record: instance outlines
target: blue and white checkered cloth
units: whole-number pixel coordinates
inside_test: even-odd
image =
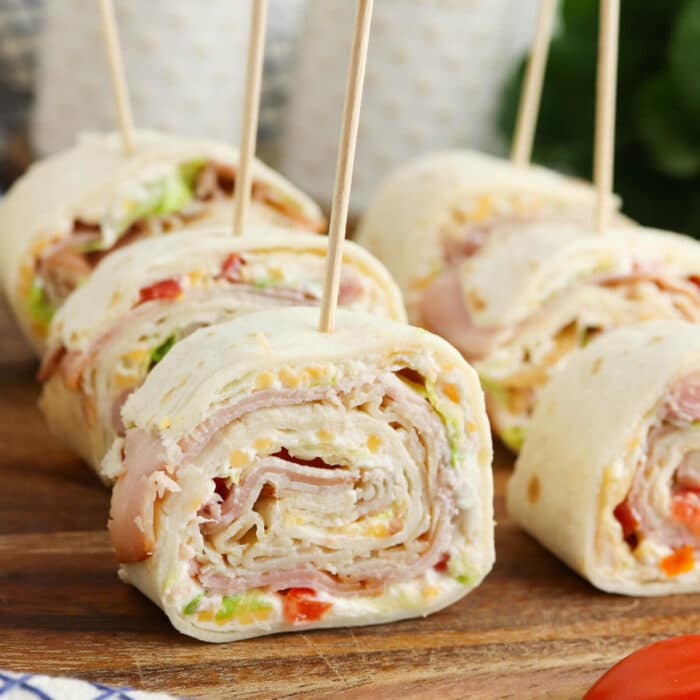
[[[87,682],[76,679],[5,671],[0,671],[0,699],[5,700],[174,700],[172,696],[161,693],[153,693],[125,688],[114,688],[94,682]]]

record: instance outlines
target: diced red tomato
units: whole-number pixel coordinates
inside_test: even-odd
[[[700,490],[695,488],[683,488],[673,494],[671,504],[671,512],[674,519],[682,523],[695,535],[700,536]]]
[[[616,519],[620,522],[623,532],[623,536],[626,542],[632,547],[636,547],[637,543],[637,533],[640,523],[633,509],[630,505],[627,499],[617,505],[613,512]]]
[[[687,635],[668,639],[647,646],[629,655],[605,673],[586,694],[582,700],[688,700],[700,698],[700,635]]]
[[[668,577],[674,577],[693,570],[695,565],[694,558],[694,549],[689,545],[684,545],[677,549],[670,555],[661,560],[660,567]]]
[[[141,288],[139,303],[155,300],[165,300],[177,298],[182,294],[182,288],[180,282],[176,279],[172,278],[159,281],[149,286]]]
[[[692,275],[688,278],[688,282],[689,281],[699,287],[700,287],[700,276]]]
[[[434,569],[440,572],[446,572],[450,558],[449,553],[445,552],[434,566]]]
[[[240,254],[233,252],[228,255],[222,264],[221,271],[221,276],[232,282],[236,282],[241,280],[241,269],[246,263],[245,259]]]
[[[216,477],[213,479],[215,487],[215,491],[222,499],[226,499],[229,494],[231,490],[227,484],[227,479],[219,477]]]
[[[320,620],[325,612],[333,606],[330,602],[321,601],[316,599],[316,592],[310,588],[291,588],[282,592],[283,598],[283,611],[286,620],[291,623],[310,622]]]

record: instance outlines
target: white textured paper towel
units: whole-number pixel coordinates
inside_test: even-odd
[[[114,0],[115,10],[123,50],[135,121],[138,125],[194,136],[233,141],[238,139],[251,2],[241,0],[208,0],[201,2],[186,0]],[[108,70],[96,0],[49,0],[46,4],[46,27],[39,54],[37,93],[33,133],[34,145],[41,156],[72,145],[76,132],[115,129],[115,116]]]
[[[353,188],[353,210],[362,209],[381,178],[398,165],[426,151],[447,147],[464,146],[493,150],[495,146],[494,114],[504,77],[534,32],[536,0],[375,0]],[[310,0],[299,46],[299,57],[284,137],[281,169],[301,187],[326,204],[330,200],[351,37],[356,4],[347,0]]]

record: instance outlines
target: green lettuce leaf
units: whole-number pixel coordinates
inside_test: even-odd
[[[203,597],[204,593],[200,593],[200,594],[191,599],[183,608],[183,615],[189,615],[193,614],[196,612]]]
[[[149,370],[151,369],[163,359],[176,342],[176,335],[174,334],[166,338],[162,343],[152,350],[150,355]]]
[[[222,599],[222,605],[214,617],[218,620],[226,620],[240,614],[262,610],[271,609],[272,605],[259,593],[255,591],[246,591],[246,592],[230,596],[224,596]]]
[[[48,325],[52,319],[56,310],[49,300],[41,280],[39,277],[35,277],[29,292],[27,302],[29,312],[33,320],[44,325]]]
[[[117,237],[123,235],[136,221],[152,216],[162,216],[182,210],[194,199],[194,188],[199,173],[204,165],[204,160],[193,160],[181,164],[176,170],[161,178],[144,186],[145,195],[128,213],[119,223],[117,227]]]
[[[500,431],[499,436],[503,443],[508,447],[515,452],[519,452],[525,439],[525,429],[521,426],[511,426]]]
[[[262,278],[253,281],[253,284],[256,288],[263,289],[277,285],[281,282],[279,279],[267,277],[268,278]]]
[[[487,393],[501,406],[507,406],[508,402],[508,392],[502,385],[495,380],[489,378],[479,374],[479,379],[483,390]]]

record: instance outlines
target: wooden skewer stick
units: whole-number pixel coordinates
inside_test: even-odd
[[[616,113],[616,86],[617,80],[620,0],[601,0],[600,16],[596,98],[596,111],[594,157],[594,178],[597,194],[596,225],[598,232],[604,232],[608,226],[610,217],[614,174],[615,127]]]
[[[124,64],[112,0],[99,0],[102,28],[110,71],[117,118],[122,137],[124,150],[127,155],[131,155],[134,151],[133,120],[124,68]]]
[[[267,0],[253,0],[247,60],[247,67],[238,170],[236,177],[233,222],[234,236],[243,234],[252,196],[252,171],[255,152],[258,123],[267,14]]]
[[[341,128],[335,181],[329,228],[326,275],[320,318],[320,331],[331,334],[334,330],[335,311],[337,306],[341,269],[343,246],[346,230],[356,145],[365,73],[373,4],[373,0],[359,0],[355,23]]]
[[[557,3],[557,0],[541,0],[535,35],[527,65],[520,98],[511,153],[511,160],[515,165],[524,166],[530,163],[540,104],[543,84]]]

